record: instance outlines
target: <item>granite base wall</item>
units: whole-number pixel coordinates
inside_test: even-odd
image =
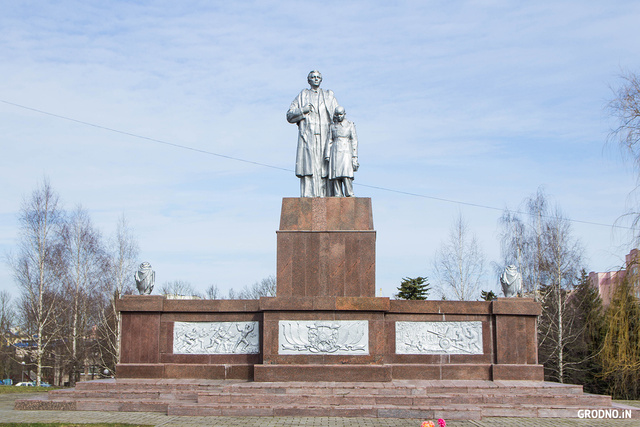
[[[540,305],[527,299],[501,299],[493,302],[403,301],[375,297],[375,237],[371,198],[284,198],[277,238],[277,297],[257,300],[173,300],[158,296],[126,296],[117,302],[122,319],[121,351],[117,374],[120,378],[182,378],[223,379],[238,378],[259,381],[389,381],[395,379],[514,379],[543,380],[543,370],[537,359],[537,317],[540,313]]]
[[[121,353],[117,373],[118,378],[163,378],[240,379],[262,381],[388,381],[396,379],[444,380],[449,379],[506,380],[543,380],[543,369],[537,359],[536,319],[540,312],[540,304],[528,299],[501,299],[493,302],[405,301],[365,297],[305,297],[263,298],[256,300],[173,300],[160,296],[126,296],[117,302],[122,321]],[[352,320],[365,321],[368,326],[368,354],[280,354],[279,322],[283,321],[337,321]],[[480,354],[397,354],[396,349],[396,322],[470,322],[481,322],[482,337]],[[257,322],[260,346],[257,354],[174,354],[174,322]]]

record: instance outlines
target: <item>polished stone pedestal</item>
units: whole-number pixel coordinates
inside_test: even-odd
[[[322,297],[326,296],[375,297],[375,245],[376,233],[373,228],[371,199],[366,198],[283,198],[280,228],[277,232],[277,297]]]
[[[244,379],[262,382],[283,381],[347,381],[386,382],[394,380],[543,380],[543,370],[537,359],[536,319],[540,312],[539,304],[531,300],[515,298],[486,302],[434,301],[406,301],[375,297],[375,235],[370,198],[296,198],[283,200],[280,228],[277,233],[277,296],[255,300],[172,300],[159,296],[125,296],[117,303],[122,319],[122,348],[117,373],[119,378],[163,378]]]

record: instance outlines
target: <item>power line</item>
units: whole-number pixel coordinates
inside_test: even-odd
[[[358,184],[359,186],[371,188],[384,191],[402,194],[439,201],[457,204],[467,206],[492,210],[503,212],[506,210],[504,209],[491,206],[443,198],[398,190],[390,189],[382,187],[363,184]],[[593,222],[566,218],[570,222],[613,228],[617,228],[629,230],[635,230],[631,227]],[[524,215],[531,215],[530,213],[522,211],[511,211],[511,212]],[[551,215],[540,215],[544,218],[553,218]]]
[[[140,135],[88,122],[52,113],[26,106],[3,100],[0,100],[0,102],[13,106],[50,116],[61,119],[85,125],[104,130],[128,136],[179,148],[227,159],[285,171],[294,172],[290,169],[284,168],[263,163],[226,155],[209,151],[191,147],[166,141]]]
[[[177,148],[193,151],[226,159],[288,172],[295,172],[291,169],[272,165],[213,152],[158,139],[123,131],[105,126],[96,124],[49,112],[15,103],[0,99],[0,102],[16,107],[80,124],[128,136]],[[443,198],[399,190],[359,183],[353,183],[359,186],[378,190],[449,203],[478,208],[493,210],[502,212],[504,209],[491,206]],[[593,222],[571,219],[566,218],[568,221],[582,224],[630,230],[635,230],[631,227]],[[514,211],[512,212],[524,215],[529,215],[529,213],[520,211]]]

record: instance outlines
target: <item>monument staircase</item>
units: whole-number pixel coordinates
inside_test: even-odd
[[[630,417],[640,419],[640,409],[612,403],[609,396],[584,394],[581,386],[535,381],[432,380],[396,380],[388,382],[259,382],[236,380],[196,380],[110,379],[81,382],[73,389],[55,390],[40,398],[16,400],[15,408],[23,410],[61,410],[139,412],[157,412],[172,415],[205,416],[268,416],[396,418],[462,420],[479,420],[485,417],[551,417],[576,418],[580,410],[616,410],[620,414],[626,410]]]
[[[491,416],[548,417],[579,417],[579,410],[622,410],[607,397],[584,394],[581,386],[543,382],[543,369],[537,358],[537,320],[541,304],[525,298],[502,298],[496,301],[404,301],[375,296],[375,233],[370,198],[323,198],[284,198],[277,240],[277,296],[252,300],[174,300],[158,295],[123,296],[116,304],[121,317],[121,340],[117,379],[80,382],[74,389],[50,391],[47,396],[16,401],[15,409],[46,409],[118,411],[155,411],[173,415],[262,416],[308,416],[476,419]],[[623,408],[639,419],[639,409]]]

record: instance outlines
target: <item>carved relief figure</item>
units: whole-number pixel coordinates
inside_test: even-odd
[[[345,120],[346,113],[343,107],[339,106],[335,109],[334,116],[334,122],[330,128],[329,140],[326,147],[325,154],[325,159],[328,164],[328,174],[329,184],[332,189],[332,195],[339,197],[345,196],[350,197],[354,196],[353,187],[354,171],[358,171],[358,144],[355,123]]]
[[[244,344],[242,350],[246,349],[250,344],[247,338],[252,331],[253,333],[254,327],[255,327],[253,323],[247,323],[241,328],[239,324],[235,326],[240,334],[237,339],[236,343],[233,350],[234,353],[237,353],[237,350],[240,344]]]
[[[327,188],[327,182],[328,166],[324,156],[334,112],[338,104],[332,91],[320,89],[322,74],[315,70],[309,73],[308,78],[310,89],[303,89],[293,101],[287,113],[287,122],[298,125],[298,137],[295,173],[300,179],[300,197],[321,197],[330,196],[331,192]]]
[[[173,349],[173,354],[258,354],[260,347],[260,339],[256,329],[258,322],[251,321],[249,322],[174,322]]]
[[[482,322],[478,321],[454,322],[411,322],[397,321],[396,326],[396,354],[483,354],[482,343]]]
[[[368,321],[280,321],[279,348],[279,354],[336,354],[340,355],[351,354],[368,354]]]

